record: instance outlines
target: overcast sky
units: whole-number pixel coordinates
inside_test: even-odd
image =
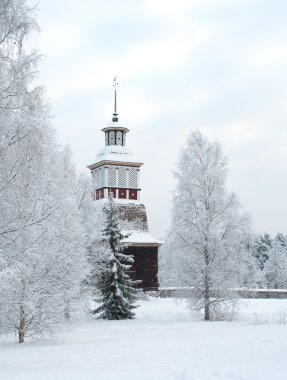
[[[169,226],[171,203],[171,193],[175,186],[172,171],[181,147],[189,130],[197,128],[211,140],[218,139],[229,159],[228,190],[237,192],[246,211],[251,213],[255,230],[274,234],[279,231],[287,234],[287,177],[287,73],[287,1],[281,0],[95,0],[38,0],[38,19],[41,29],[40,35],[34,35],[28,45],[39,49],[44,56],[40,69],[39,82],[45,85],[53,107],[54,123],[61,143],[70,145],[79,169],[84,171],[87,165],[94,162],[97,153],[104,145],[104,136],[101,129],[111,121],[113,102],[112,77],[118,76],[118,103],[119,121],[130,129],[126,145],[145,163],[141,175],[142,199],[146,203],[151,232],[157,237],[163,237]]]

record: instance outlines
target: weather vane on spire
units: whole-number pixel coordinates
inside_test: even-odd
[[[113,116],[114,116],[112,119],[113,122],[117,122],[118,121],[117,106],[117,99],[116,86],[118,85],[117,78],[118,77],[114,77],[113,82],[113,84],[115,91],[114,108],[114,112]]]

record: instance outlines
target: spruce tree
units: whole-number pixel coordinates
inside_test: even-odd
[[[110,247],[110,255],[108,259],[108,269],[100,276],[99,285],[101,296],[97,301],[102,304],[92,312],[98,314],[98,318],[112,320],[133,319],[135,315],[133,311],[136,307],[133,303],[136,299],[137,290],[135,287],[138,281],[133,281],[126,272],[130,269],[133,263],[133,257],[123,253],[124,247],[121,242],[126,236],[121,232],[118,207],[111,192],[104,210],[105,214],[105,225],[103,231],[103,237],[108,243]]]
[[[259,235],[255,241],[255,250],[254,255],[258,262],[259,267],[263,272],[266,261],[268,261],[269,257],[269,252],[272,247],[273,243],[272,239],[268,233],[263,234],[265,235]]]
[[[280,239],[277,235],[273,242],[272,246],[268,253],[269,253],[269,257],[265,264],[264,271],[266,282],[267,287],[273,289],[271,288],[278,289],[286,289],[287,285],[287,252],[286,248],[282,243]]]

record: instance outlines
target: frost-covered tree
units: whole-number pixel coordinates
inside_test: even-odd
[[[26,53],[24,49],[24,42],[31,32],[38,29],[33,12],[25,0],[2,0],[0,4],[0,332],[15,330],[18,334],[19,342],[23,342],[27,336],[37,337],[52,333],[63,320],[71,317],[76,306],[81,292],[81,282],[85,272],[85,251],[82,227],[77,196],[77,176],[73,167],[69,151],[58,146],[55,141],[55,134],[50,125],[50,115],[49,106],[45,100],[43,89],[32,86],[39,58],[34,52]]]
[[[274,239],[274,241],[278,241],[283,247],[287,249],[287,237],[285,236],[281,233],[277,233],[277,234]]]
[[[18,185],[18,189],[14,191],[15,203],[11,203],[17,216],[21,216],[20,222],[15,231],[10,231],[3,240],[3,249],[1,253],[0,282],[1,313],[4,330],[8,331],[14,328],[18,333],[20,342],[24,341],[25,336],[39,337],[52,333],[57,325],[65,319],[70,317],[77,306],[81,290],[81,281],[85,274],[85,255],[82,225],[75,194],[76,175],[70,161],[69,153],[63,150],[52,149],[50,144],[50,153],[45,150],[31,158],[29,167],[13,181],[13,185]],[[42,148],[37,139],[37,150]]]
[[[272,247],[269,251],[269,259],[265,264],[264,271],[266,282],[268,288],[273,288],[278,289],[287,288],[287,250],[285,246],[280,239],[275,238]]]
[[[91,296],[94,300],[100,296],[100,286],[102,279],[109,270],[109,259],[111,252],[109,242],[103,239],[102,232],[104,220],[104,216],[101,207],[96,207],[95,203],[91,195],[93,190],[91,178],[83,175],[79,177],[78,188],[78,192],[79,206],[84,227],[85,233],[85,242],[87,250],[88,268],[88,272],[87,277],[84,281],[84,285],[86,296],[89,305]]]
[[[159,258],[159,265],[158,263],[159,272],[158,274],[160,287],[177,287],[181,285],[180,281],[178,277],[178,254],[176,245],[176,241],[173,236],[168,233],[166,237],[163,239],[165,243],[160,247],[158,252]]]
[[[89,246],[92,241],[99,240],[101,239],[103,218],[102,211],[100,208],[95,207],[95,203],[92,197],[93,191],[92,181],[90,177],[85,174],[81,174],[78,178],[77,193],[79,207],[84,226],[87,246]]]
[[[225,187],[227,168],[227,162],[222,153],[221,147],[217,142],[211,143],[198,131],[194,131],[188,136],[185,148],[181,150],[175,175],[178,182],[173,201],[173,212],[171,232],[173,236],[178,258],[178,277],[182,285],[191,289],[191,296],[193,307],[204,310],[204,319],[209,320],[220,316],[221,311],[232,304],[236,296],[235,288],[242,287],[246,279],[249,268],[245,265],[252,257],[246,246],[246,238],[249,232],[249,219],[240,212],[240,206],[236,195],[227,193]]]
[[[255,238],[254,247],[254,255],[258,262],[259,267],[262,271],[264,268],[265,262],[268,260],[269,256],[269,252],[272,246],[272,240],[269,234],[265,233],[264,235],[260,235]]]
[[[134,286],[138,283],[132,280],[126,272],[130,269],[133,262],[133,257],[123,253],[124,247],[121,243],[125,237],[120,229],[119,210],[115,201],[111,192],[104,209],[105,217],[104,227],[102,232],[104,243],[108,243],[109,253],[107,250],[107,245],[103,245],[102,257],[107,259],[103,265],[103,270],[98,278],[95,278],[93,269],[88,279],[89,283],[98,287],[101,296],[95,300],[102,304],[91,312],[98,315],[98,318],[114,320],[127,319],[132,319],[135,315],[133,311],[136,307],[134,303],[136,299],[137,290]],[[93,259],[98,263],[94,255],[98,253],[94,251],[90,260],[91,264]],[[107,252],[109,255],[107,258]]]

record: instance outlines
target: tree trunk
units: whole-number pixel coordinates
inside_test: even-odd
[[[64,310],[64,316],[66,321],[70,321],[71,317],[70,312],[69,302],[68,304],[67,302]]]
[[[25,335],[24,336],[24,331],[19,329],[19,334],[18,335],[19,339],[19,343],[24,343],[24,339]]]
[[[207,305],[205,305],[204,312],[204,320],[208,320],[209,322],[210,318],[210,309],[209,304]]]
[[[209,291],[209,286],[208,281],[205,281],[204,298],[204,320],[210,320],[210,309],[209,300],[210,296]]]
[[[18,332],[19,343],[23,343],[24,342],[25,334],[25,322],[24,309],[22,305],[20,308],[20,320]]]
[[[204,320],[210,320],[210,297],[209,280],[208,271],[209,261],[209,257],[208,250],[209,249],[205,248],[205,261],[206,269],[205,267],[204,286]],[[207,243],[207,238],[206,241]]]

